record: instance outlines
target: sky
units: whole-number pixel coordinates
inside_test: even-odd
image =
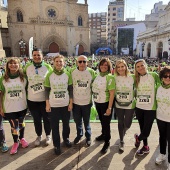
[[[164,2],[162,3],[167,5],[170,0],[125,0],[125,18],[136,18],[136,21],[144,20],[145,18],[145,14],[150,14],[152,9],[154,8],[154,4],[160,1]],[[87,0],[89,6],[88,11],[89,13],[106,12],[107,12],[108,6],[110,0]],[[78,0],[78,3],[84,3],[84,0]]]

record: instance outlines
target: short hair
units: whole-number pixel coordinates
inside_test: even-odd
[[[110,72],[108,73],[111,73],[112,65],[109,59],[110,58],[102,58],[100,61],[98,67],[100,73],[101,71],[100,66],[104,64],[106,61],[108,65],[108,70],[106,70]]]
[[[54,62],[56,58],[60,58],[63,59],[64,62],[65,58],[63,55],[57,55],[55,56],[54,56],[53,60]]]
[[[159,77],[161,81],[162,79],[168,72],[170,75],[170,66],[166,66],[162,68],[159,74]]]
[[[32,55],[33,53],[33,52],[37,51],[41,53],[43,56],[43,54],[42,50],[38,48],[34,48],[32,51]]]
[[[122,59],[116,61],[115,72],[116,75],[120,75],[119,74],[117,70],[117,66],[122,63],[124,64],[126,68],[125,72],[125,76],[127,76],[130,72],[127,65],[126,61]]]

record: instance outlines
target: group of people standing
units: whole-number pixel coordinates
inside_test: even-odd
[[[92,69],[88,67],[87,57],[82,55],[77,58],[77,67],[73,68],[68,71],[64,68],[65,64],[64,56],[60,55],[53,58],[53,68],[44,62],[41,49],[33,49],[33,62],[28,63],[22,72],[20,65],[20,61],[15,57],[10,58],[6,64],[5,74],[0,78],[0,95],[1,99],[0,106],[0,139],[2,152],[9,151],[5,141],[5,136],[1,117],[5,117],[9,122],[11,126],[11,132],[14,142],[10,154],[14,154],[18,152],[19,142],[23,148],[27,148],[29,144],[24,136],[25,125],[24,121],[28,105],[28,107],[33,117],[35,130],[37,137],[35,141],[35,146],[40,146],[42,138],[42,125],[41,120],[43,120],[46,137],[46,145],[49,145],[53,140],[54,150],[57,155],[61,154],[61,145],[59,129],[59,121],[62,120],[63,126],[62,136],[65,146],[71,148],[72,144],[69,138],[70,132],[69,119],[70,121],[70,112],[73,111],[73,115],[76,126],[77,134],[74,140],[74,144],[78,144],[83,136],[83,124],[84,122],[85,136],[86,138],[85,143],[88,148],[91,144],[91,138],[90,115],[92,103],[94,102],[101,124],[101,134],[95,138],[98,141],[105,141],[100,153],[104,154],[109,150],[111,135],[110,125],[113,109],[114,108],[118,118],[118,128],[120,140],[119,149],[122,153],[124,150],[124,138],[132,123],[132,120],[135,113],[138,120],[140,129],[140,133],[134,135],[135,139],[135,146],[138,148],[143,140],[143,147],[137,151],[137,155],[143,155],[149,153],[150,149],[148,143],[148,138],[155,118],[157,118],[157,122],[160,136],[159,140],[160,146],[160,153],[156,159],[156,164],[161,164],[166,158],[166,148],[168,142],[168,170],[170,170],[170,135],[168,131],[170,127],[170,67],[164,67],[160,72],[159,77],[156,73],[148,72],[146,61],[142,59],[136,61],[134,67],[134,76],[130,72],[126,62],[122,59],[116,61],[114,76],[111,74],[112,64],[108,58],[102,58],[99,63],[98,68],[98,74]],[[50,135],[52,130],[52,140]]]

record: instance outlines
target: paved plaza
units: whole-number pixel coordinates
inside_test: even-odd
[[[100,123],[91,123],[92,131],[92,144],[88,149],[85,145],[85,139],[83,138],[81,142],[77,145],[73,145],[73,147],[69,149],[62,145],[62,155],[58,156],[54,154],[53,145],[52,143],[50,146],[45,147],[45,135],[43,135],[44,139],[40,147],[34,147],[34,141],[36,137],[34,129],[33,123],[27,123],[26,128],[25,137],[30,143],[29,147],[24,149],[20,147],[17,154],[13,155],[9,155],[9,151],[5,154],[0,153],[0,169],[3,170],[54,170],[89,170],[87,169],[96,170],[166,170],[166,162],[159,166],[155,165],[155,158],[159,152],[158,139],[158,132],[157,125],[158,124],[154,123],[149,140],[149,145],[151,150],[149,154],[142,156],[136,156],[135,154],[137,150],[134,146],[134,133],[139,132],[139,128],[138,123],[133,123],[130,129],[127,133],[125,137],[125,153],[120,153],[118,149],[119,140],[118,139],[118,134],[117,123],[111,123],[111,132],[112,136],[110,149],[107,154],[103,155],[99,153],[104,143],[95,141],[95,137],[99,135],[101,130]],[[12,143],[12,137],[10,133],[10,128],[9,123],[4,123],[4,127],[6,132],[6,140],[11,150]],[[76,129],[74,123],[70,123],[71,129],[70,140],[73,141],[76,136]],[[60,130],[62,127],[60,125]]]

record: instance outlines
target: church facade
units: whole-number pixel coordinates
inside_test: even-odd
[[[77,45],[79,45],[78,55],[84,52],[90,52],[89,37],[88,10],[87,0],[84,1],[84,4],[77,3],[78,0],[16,0],[8,0],[8,16],[7,18],[9,34],[11,46],[11,51],[13,56],[22,56],[23,54],[28,56],[29,43],[29,39],[33,36],[33,43],[37,48],[41,48],[44,53],[59,53],[67,55],[75,55]]]

